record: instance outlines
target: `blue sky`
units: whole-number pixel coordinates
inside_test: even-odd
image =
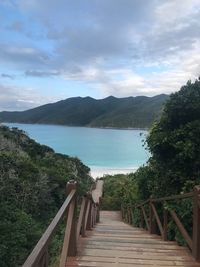
[[[102,98],[112,95],[120,97],[143,95],[151,96],[163,93],[170,93],[176,91],[189,79],[193,80],[200,75],[200,0],[83,0],[0,0],[0,110],[23,110],[47,103],[75,96],[90,96],[96,98]]]

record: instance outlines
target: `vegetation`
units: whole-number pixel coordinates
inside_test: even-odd
[[[179,92],[172,94],[166,104],[160,118],[152,127],[146,141],[147,148],[150,150],[151,156],[146,166],[140,167],[136,173],[125,176],[116,177],[105,177],[105,198],[104,202],[109,208],[110,199],[116,200],[114,205],[120,209],[121,203],[135,205],[133,204],[147,199],[151,196],[158,197],[189,192],[193,190],[194,185],[200,184],[200,79],[193,83],[189,81],[186,85],[181,88]],[[175,209],[180,218],[183,218],[184,224],[190,234],[192,231],[192,204],[191,200],[174,201],[168,202],[167,209]],[[175,225],[172,223],[169,224],[169,238],[175,237],[180,243],[184,243]],[[136,222],[139,215],[135,214]],[[124,195],[122,192],[126,192]]]
[[[31,139],[22,131],[15,128],[11,129],[4,126],[0,126],[0,217],[0,231],[1,235],[0,248],[0,267],[6,267],[21,266],[27,256],[31,251],[45,229],[60,207],[64,200],[65,196],[65,185],[68,180],[74,179],[79,182],[80,194],[88,189],[93,181],[88,174],[89,170],[79,159],[55,153],[51,148],[37,143]],[[57,240],[56,246],[58,246],[59,240]]]
[[[166,104],[160,120],[153,126],[147,139],[147,144],[152,156],[151,157],[145,171],[146,172],[143,176],[148,177],[147,188],[150,195],[155,195],[155,196],[175,194],[191,190],[195,184],[200,183],[200,103],[200,80],[196,80],[194,83],[188,82],[187,85],[183,86],[179,92],[172,94],[169,100]],[[141,197],[148,197],[144,195]]]
[[[132,179],[132,174],[130,175],[116,174],[118,175],[107,175],[103,177],[104,181],[103,193],[102,204],[101,208],[104,210],[119,210],[121,209],[121,205],[122,203],[127,204],[131,201],[133,202],[137,200],[137,186]]]
[[[123,98],[116,98],[111,96],[104,99],[98,100],[88,97],[83,98],[79,97],[71,98],[52,104],[45,105],[29,110],[21,112],[0,112],[0,122],[40,123],[47,124],[57,124],[73,126],[107,127],[118,128],[146,128],[151,126],[154,120],[160,116],[163,103],[168,99],[168,95],[159,95],[152,97],[147,97],[143,96]]]

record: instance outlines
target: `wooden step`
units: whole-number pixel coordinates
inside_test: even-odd
[[[200,264],[193,259],[188,249],[184,247],[178,246],[176,242],[166,241],[168,242],[163,241],[158,235],[150,235],[147,231],[135,228],[122,222],[121,216],[120,212],[112,211],[101,211],[100,217],[102,221],[91,231],[87,231],[87,237],[79,239],[78,253],[77,257],[69,257],[65,266],[100,267],[127,267],[131,266],[136,267],[170,267],[174,266],[195,267],[200,267]]]

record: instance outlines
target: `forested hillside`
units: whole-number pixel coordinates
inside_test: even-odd
[[[44,230],[53,218],[63,202],[65,197],[65,186],[67,181],[73,179],[79,182],[80,194],[88,190],[91,186],[92,180],[88,173],[90,169],[78,159],[55,153],[51,148],[37,143],[28,137],[24,132],[15,128],[11,129],[0,125],[0,219],[0,267],[16,267],[22,264],[42,234]]]
[[[109,127],[126,128],[141,128],[150,127],[154,120],[159,118],[160,116],[163,104],[168,98],[165,94],[152,97],[139,96],[137,97],[119,98],[113,97],[111,96],[104,99],[97,100],[90,97],[83,98],[79,97],[70,98],[56,103],[44,105],[33,109],[21,112],[0,112],[0,122],[40,123],[41,124],[57,124],[73,126]]]

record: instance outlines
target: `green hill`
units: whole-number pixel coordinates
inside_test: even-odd
[[[78,97],[70,98],[54,103],[45,105],[32,109],[20,112],[5,112],[7,111],[0,112],[0,122],[36,123],[41,124],[56,124],[74,126],[108,127],[119,128],[149,127],[155,119],[157,119],[160,115],[163,104],[168,98],[168,96],[163,94],[152,97],[140,96],[136,97],[118,98],[111,96],[104,99],[97,100],[90,97],[83,97],[85,98]]]

